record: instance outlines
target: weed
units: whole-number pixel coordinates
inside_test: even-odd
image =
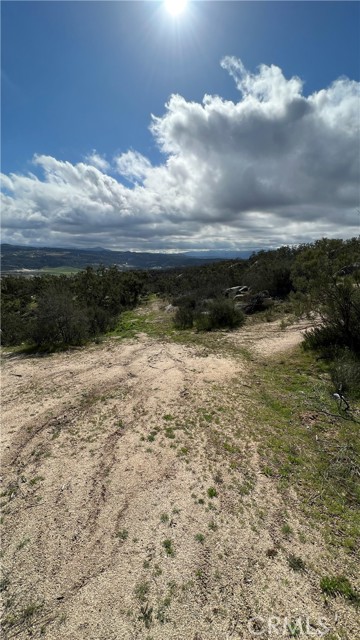
[[[166,523],[169,521],[169,517],[167,513],[162,513],[160,517],[161,522],[165,524]]]
[[[145,602],[146,599],[150,591],[150,583],[146,581],[143,582],[139,583],[138,583],[135,588],[134,592],[137,599],[141,602]]]
[[[334,597],[338,595],[343,596],[347,600],[359,606],[360,604],[360,596],[354,589],[351,585],[350,581],[344,576],[326,576],[321,579],[320,583],[320,587],[324,594]]]
[[[118,539],[124,541],[128,538],[128,530],[124,529],[122,529],[115,534]]]
[[[236,446],[229,444],[231,443],[225,442],[223,445],[224,450],[229,453],[232,454],[238,453],[239,452],[239,448]]]
[[[201,544],[203,544],[205,540],[205,536],[203,534],[199,533],[195,535],[195,540]]]
[[[272,468],[268,465],[265,465],[262,470],[263,472],[266,477],[270,477],[274,476],[274,472]]]
[[[25,621],[32,617],[42,606],[42,605],[34,603],[31,603],[25,607],[22,612],[22,617],[24,621]]]
[[[203,413],[202,416],[205,421],[209,423],[211,423],[213,418],[213,416],[212,415],[207,413]]]
[[[282,526],[281,530],[283,534],[283,535],[287,536],[291,536],[293,532],[292,528],[291,527],[288,523],[286,523]]]
[[[0,581],[0,592],[3,592],[7,590],[9,586],[10,582],[10,581],[8,576],[4,576]]]
[[[149,603],[147,602],[146,604],[140,607],[141,616],[140,614],[139,619],[140,621],[141,619],[144,623],[146,628],[149,629],[152,621],[153,607],[149,607]]]
[[[209,529],[212,531],[216,531],[218,529],[218,525],[216,524],[214,520],[211,520],[208,525]]]
[[[19,542],[17,546],[17,550],[21,550],[22,549],[30,542],[30,538],[29,537],[25,537]]]
[[[41,481],[43,481],[46,479],[42,476],[36,476],[29,481],[29,485],[31,485],[32,486]]]
[[[159,607],[156,617],[159,621],[162,625],[163,624],[168,621],[165,614],[166,610],[170,605],[171,604],[171,600],[170,596],[167,596],[162,602],[160,606]]]
[[[168,556],[173,557],[175,556],[175,552],[173,547],[172,545],[172,541],[169,539],[167,539],[163,541],[162,546],[164,547],[165,551]]]
[[[296,638],[303,634],[302,628],[301,624],[299,625],[298,621],[289,621],[287,625],[287,630],[290,638]]]
[[[36,613],[42,609],[43,605],[44,604],[32,602],[26,606],[16,615],[10,614],[3,619],[3,628],[10,628],[16,625],[28,624]]]
[[[217,491],[214,487],[210,487],[209,489],[208,487],[207,494],[210,499],[211,498],[217,497]]]
[[[305,563],[300,557],[293,555],[295,554],[290,554],[287,558],[288,563],[291,569],[298,572],[301,571],[305,571],[306,568]]]

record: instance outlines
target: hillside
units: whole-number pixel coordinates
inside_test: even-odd
[[[64,268],[83,269],[88,266],[96,267],[100,265],[108,266],[115,265],[122,270],[137,269],[163,269],[173,267],[182,267],[201,264],[216,259],[213,255],[207,258],[195,257],[185,254],[150,253],[126,251],[111,251],[100,248],[88,249],[73,249],[17,246],[8,244],[1,244],[0,249],[1,253],[2,273],[7,273],[28,271],[45,270]]]
[[[349,416],[338,410],[324,363],[298,347],[309,320],[285,327],[284,323],[251,321],[237,331],[204,334],[174,331],[164,303],[154,298],[126,316],[122,329],[97,344],[42,357],[30,357],[11,350],[3,354],[3,557],[4,633],[6,638],[26,638],[110,640],[205,640],[297,637],[354,640],[358,637],[359,577],[358,573],[359,525],[352,483],[359,471],[355,436],[360,421],[360,405],[353,404]]]

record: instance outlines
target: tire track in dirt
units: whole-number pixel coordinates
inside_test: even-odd
[[[235,332],[227,334],[227,340],[236,344],[249,348],[252,353],[256,356],[267,358],[280,352],[290,350],[300,345],[303,340],[305,332],[314,326],[314,322],[307,319],[303,319],[282,328],[280,320],[272,322],[254,324],[248,328],[246,326],[239,332]]]

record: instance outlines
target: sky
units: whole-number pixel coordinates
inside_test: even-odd
[[[1,1],[2,159],[2,242],[32,246],[95,247],[140,251],[229,250],[267,248],[313,241],[322,237],[348,238],[360,234],[360,3],[349,1],[241,1],[189,0],[182,12],[172,15],[165,1]]]

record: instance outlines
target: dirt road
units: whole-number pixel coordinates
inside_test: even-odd
[[[312,634],[334,626],[336,619],[347,625],[349,639],[355,638],[355,619],[349,606],[341,602],[328,607],[318,590],[318,570],[330,562],[319,532],[309,529],[301,515],[284,503],[272,480],[261,473],[256,446],[247,432],[245,404],[252,377],[249,363],[227,355],[215,355],[201,347],[181,345],[140,334],[133,340],[109,339],[102,344],[46,357],[4,357],[2,381],[3,494],[4,632],[6,638],[40,638],[72,640],[212,640],[291,637],[285,625],[301,617],[302,631],[307,623]],[[254,355],[265,357],[274,350],[292,347],[301,339],[301,326],[282,333],[277,325],[269,324],[261,338],[258,327],[232,334],[232,339],[253,349]],[[300,550],[307,558],[309,570],[296,573],[288,567],[287,554]],[[270,635],[268,617],[279,616],[278,635]],[[296,534],[290,541],[283,532],[285,518]]]

